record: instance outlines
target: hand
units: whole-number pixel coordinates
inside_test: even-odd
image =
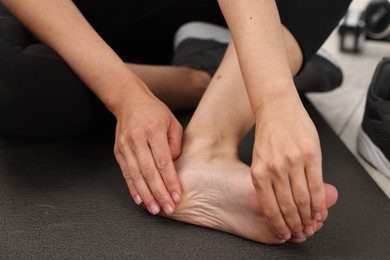
[[[116,115],[117,120],[116,137],[114,152],[116,158],[119,164],[131,194],[133,198],[138,205],[142,203],[148,209],[150,213],[155,214],[159,213],[162,207],[165,214],[171,214],[175,209],[175,203],[179,202],[182,194],[182,190],[178,178],[173,162],[181,153],[182,128],[180,124],[169,109],[161,102],[155,98],[150,96],[146,96],[121,106],[121,108]]]
[[[253,155],[252,178],[264,214],[275,232],[282,238],[287,240],[292,236],[300,238],[311,236],[316,229],[316,221],[323,221],[322,215],[325,211],[325,193],[322,175],[322,162],[320,145],[318,135],[315,127],[299,99],[300,98],[283,97],[263,105],[260,110],[256,111],[256,131]]]

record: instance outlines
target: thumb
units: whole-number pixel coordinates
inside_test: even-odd
[[[175,119],[171,122],[167,135],[168,139],[168,143],[172,157],[172,161],[176,159],[180,156],[181,152],[183,129],[180,123]]]

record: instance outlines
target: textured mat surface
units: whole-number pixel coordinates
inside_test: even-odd
[[[298,245],[289,243],[277,246],[270,246],[252,242],[229,234],[180,223],[159,217],[153,217],[135,205],[130,198],[118,166],[112,153],[113,139],[108,136],[81,138],[57,141],[35,141],[0,139],[0,259],[9,259],[180,259],[292,259],[296,258],[303,259],[388,259],[390,252],[390,202],[310,104],[305,100],[305,104],[319,131],[323,148],[324,176],[326,181],[335,185],[339,191],[339,201],[330,212],[330,216],[323,229],[307,242]],[[249,164],[251,151],[251,135],[241,145],[241,157]],[[184,123],[189,115],[181,112],[180,116]]]

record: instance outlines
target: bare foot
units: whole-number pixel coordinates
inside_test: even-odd
[[[256,198],[255,190],[251,179],[250,168],[237,159],[230,158],[232,157],[204,155],[185,153],[176,162],[176,167],[184,192],[181,202],[177,206],[175,212],[171,215],[166,217],[179,221],[214,229],[233,234],[241,237],[259,242],[277,244],[287,242],[282,238],[278,237],[271,229],[263,216]],[[327,209],[337,201],[337,190],[332,186],[326,185],[327,199]],[[307,239],[291,238],[290,241],[295,242],[302,242]],[[316,230],[322,227],[322,223],[318,223]],[[323,218],[327,218],[327,212],[323,212]]]

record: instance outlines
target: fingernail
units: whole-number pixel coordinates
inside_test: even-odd
[[[134,199],[137,205],[139,205],[143,202],[142,201],[141,197],[137,194],[135,197],[135,199]]]
[[[159,206],[155,203],[157,202],[153,202],[149,205],[148,209],[151,214],[155,215],[159,213],[160,209]]]
[[[173,200],[177,203],[180,202],[181,199],[180,198],[179,194],[176,192],[172,192],[172,196]]]
[[[172,214],[174,210],[173,211],[173,207],[169,204],[165,204],[163,208],[165,213],[168,215]]]
[[[281,237],[284,238],[282,239],[289,240],[291,237],[291,233],[287,234]]]
[[[306,226],[304,229],[305,234],[308,236],[312,236],[314,234],[314,230],[312,226]]]
[[[297,238],[301,238],[299,239],[304,238],[306,237],[303,232],[297,232],[299,233],[294,233],[294,236]]]
[[[318,221],[322,221],[322,217],[321,213],[318,213],[318,212],[314,214],[314,218]]]

